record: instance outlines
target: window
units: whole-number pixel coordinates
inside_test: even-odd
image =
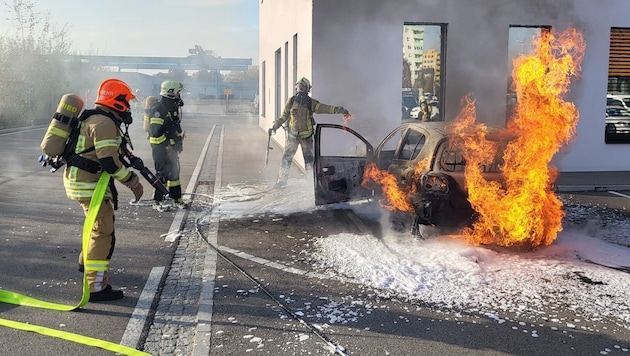
[[[404,95],[411,95],[419,102],[425,101],[433,106],[434,110],[431,121],[440,121],[444,120],[441,114],[443,110],[443,94],[444,62],[446,25],[442,24],[422,23],[405,23],[403,27],[403,37],[405,41],[402,47],[403,64],[402,79],[402,86]],[[402,116],[403,121],[409,119],[410,110],[403,107]],[[411,41],[414,45],[410,46]]]
[[[630,63],[627,59],[630,55],[630,28],[611,28],[609,53],[608,84],[606,100],[607,105],[605,118],[604,143],[630,143],[630,120],[624,115],[615,115],[620,112],[619,108],[630,109]]]
[[[261,116],[265,117],[266,115],[266,62],[262,60],[261,67],[261,72],[260,70],[261,76],[261,87],[259,103],[259,109]]]
[[[420,132],[410,129],[406,133],[404,138],[401,143],[401,147],[400,151],[398,155],[398,159],[403,160],[415,160],[424,145],[426,139],[425,135]]]
[[[328,128],[324,127],[320,138],[320,156],[325,157],[367,157],[367,145],[356,136],[348,131],[342,130],[335,128]]]
[[[518,101],[517,95],[513,86],[513,79],[511,75],[514,69],[513,64],[514,59],[522,55],[526,55],[532,53],[534,49],[532,42],[534,38],[539,37],[542,31],[549,31],[551,27],[545,26],[510,26],[508,37],[508,51],[509,71],[510,75],[508,79],[508,83],[506,99],[506,117],[508,120],[513,117],[515,107]]]

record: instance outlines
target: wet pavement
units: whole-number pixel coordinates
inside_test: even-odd
[[[429,306],[408,303],[395,297],[383,298],[351,282],[325,276],[314,270],[307,252],[314,238],[335,233],[373,233],[372,227],[356,219],[352,212],[341,210],[319,210],[284,214],[274,211],[274,202],[288,194],[301,194],[289,190],[282,192],[269,190],[275,179],[282,149],[275,144],[268,167],[263,166],[267,134],[252,117],[232,117],[229,123],[215,126],[196,182],[190,181],[187,191],[193,199],[192,207],[185,218],[175,254],[156,305],[151,326],[141,346],[146,352],[157,355],[231,355],[251,353],[298,355],[316,354],[409,355],[421,354],[436,355],[467,353],[472,355],[537,354],[544,349],[547,354],[562,354],[575,349],[586,351],[591,344],[591,351],[599,351],[601,343],[613,345],[620,342],[606,333],[583,334],[577,342],[561,333],[546,335],[544,343],[532,343],[529,335],[506,335],[504,326],[489,323],[476,315],[466,315],[451,311],[435,311]],[[608,190],[625,190],[630,179],[630,172],[581,172],[561,174],[556,184],[557,191],[563,194],[579,194]],[[238,199],[258,199],[260,210],[238,212],[241,218],[224,217],[221,205],[228,205],[233,214],[238,208],[238,202],[230,192],[239,190]],[[303,184],[302,172],[294,167],[291,181]],[[627,342],[627,329],[621,339]],[[304,195],[310,187],[305,184]]]
[[[169,265],[153,271],[157,274],[156,297],[149,299],[148,305],[135,305],[148,311],[147,321],[130,314],[130,327],[137,320],[135,337],[124,335],[121,344],[137,348],[154,355],[238,355],[250,353],[281,355],[345,354],[352,355],[435,355],[458,354],[483,355],[532,354],[600,354],[605,348],[627,350],[630,338],[628,329],[609,323],[596,330],[560,330],[547,333],[549,326],[541,324],[534,326],[524,318],[509,316],[499,323],[477,314],[439,308],[370,289],[333,273],[327,274],[316,266],[311,254],[316,239],[340,233],[378,235],[379,223],[359,218],[352,211],[344,208],[316,209],[308,203],[294,211],[283,211],[278,202],[289,200],[302,201],[305,195],[312,194],[312,187],[299,169],[293,166],[288,190],[271,190],[279,167],[282,148],[274,142],[267,167],[264,162],[267,139],[266,129],[258,127],[257,117],[248,113],[226,116],[219,110],[186,106],[197,121],[200,138],[187,140],[186,145],[196,145],[195,157],[189,156],[182,168],[189,182],[183,181],[187,198],[192,200],[191,210],[165,214],[173,222],[158,233],[176,245]],[[577,206],[587,206],[613,220],[629,206],[630,172],[562,172],[554,185],[564,202]],[[575,320],[572,310],[558,310],[558,320]],[[588,210],[571,211],[576,224],[582,224],[581,214],[594,214]],[[535,339],[525,329],[544,328]],[[239,200],[256,200],[256,210],[249,204],[239,204]],[[274,139],[283,140],[279,134]]]

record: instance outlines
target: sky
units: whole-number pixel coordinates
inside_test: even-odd
[[[36,11],[44,15],[49,14],[52,24],[60,28],[68,24],[72,52],[80,54],[138,56],[154,56],[185,57],[189,55],[188,50],[200,45],[205,50],[212,50],[215,55],[225,58],[251,58],[254,65],[258,61],[258,0],[179,0],[175,1],[155,0],[148,1],[132,0],[115,0],[82,2],[71,0],[31,0],[35,5]],[[0,18],[0,29],[5,29],[9,26],[15,26],[7,18],[7,5],[0,5],[3,14]]]
[[[630,328],[630,288],[628,273],[602,266],[597,263],[612,267],[630,267],[630,238],[627,233],[630,221],[611,215],[609,220],[598,218],[592,207],[567,207],[563,230],[551,245],[528,252],[499,252],[486,248],[467,245],[458,235],[441,235],[437,232],[429,239],[421,240],[394,233],[386,233],[378,238],[368,233],[362,234],[345,233],[315,238],[311,252],[315,270],[331,278],[339,278],[363,287],[368,295],[376,292],[383,297],[418,301],[441,307],[455,315],[460,312],[468,312],[528,334],[534,339],[559,330],[569,330],[597,332],[602,318],[611,319],[621,328]],[[215,212],[231,218],[251,218],[253,224],[264,218],[279,220],[285,214],[323,209],[350,208],[365,219],[373,219],[377,216],[373,208],[368,209],[364,204],[345,204],[317,207],[313,203],[312,186],[304,177],[289,178],[287,187],[279,191],[267,191],[267,186],[248,183],[242,185],[234,184],[224,188],[216,199]],[[357,313],[351,306],[334,305],[328,312],[330,324],[356,321]],[[610,345],[599,352],[605,356],[615,349],[629,351],[628,345]],[[574,310],[572,318],[559,316],[558,310]]]

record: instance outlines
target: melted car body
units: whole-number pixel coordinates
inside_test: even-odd
[[[315,138],[315,205],[322,205],[368,198],[384,199],[385,192],[380,185],[373,183],[361,185],[368,164],[374,163],[379,170],[385,171],[394,176],[399,190],[405,194],[412,207],[406,211],[392,209],[392,220],[398,223],[404,229],[418,235],[420,225],[432,225],[437,227],[458,229],[471,224],[475,218],[475,213],[467,198],[465,174],[466,160],[457,145],[452,145],[458,138],[446,132],[448,122],[409,122],[401,125],[388,134],[375,149],[369,142],[357,133],[345,126],[330,124],[317,124]],[[484,177],[490,180],[500,180],[501,158],[481,167]]]

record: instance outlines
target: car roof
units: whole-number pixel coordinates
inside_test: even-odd
[[[435,134],[443,136],[453,136],[446,128],[453,122],[451,121],[443,121],[421,122],[415,121],[413,122],[408,122],[401,125],[401,126],[414,127],[419,127],[424,129]],[[492,140],[493,133],[497,133],[499,135],[495,138],[506,137],[500,133],[506,133],[506,128],[487,124],[485,124],[489,129],[490,135]]]

